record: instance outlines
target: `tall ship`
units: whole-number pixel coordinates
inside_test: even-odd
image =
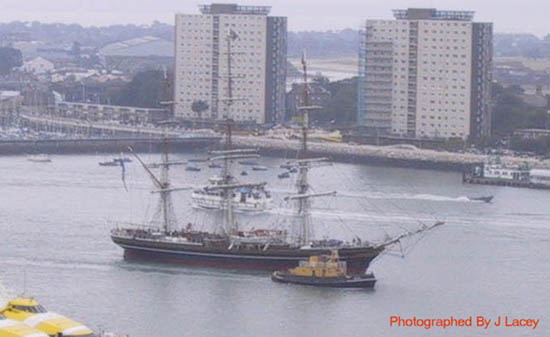
[[[228,58],[227,95],[223,100],[227,112],[225,142],[225,149],[211,152],[210,160],[223,162],[221,179],[214,184],[204,188],[208,191],[218,193],[223,199],[223,216],[221,220],[212,224],[212,230],[199,230],[197,225],[189,222],[184,226],[178,225],[174,215],[171,194],[183,189],[171,186],[169,178],[169,169],[172,164],[168,157],[168,151],[163,151],[160,177],[156,176],[135,152],[134,155],[147,172],[155,187],[154,193],[160,194],[156,215],[148,226],[136,227],[119,227],[112,230],[111,235],[113,242],[123,248],[125,259],[171,262],[197,266],[274,271],[297,267],[301,261],[307,261],[311,256],[326,255],[336,251],[340,260],[346,264],[348,274],[364,274],[372,261],[382,253],[386,248],[399,242],[404,238],[441,226],[442,222],[426,225],[416,230],[406,232],[392,238],[388,237],[381,243],[371,243],[365,240],[354,240],[350,243],[337,239],[316,239],[313,232],[314,226],[311,215],[311,207],[313,199],[333,195],[337,192],[314,192],[309,184],[308,175],[311,169],[330,164],[327,158],[311,158],[308,154],[307,142],[308,128],[308,111],[316,107],[309,106],[306,62],[302,61],[305,87],[304,94],[305,106],[300,108],[302,124],[302,141],[298,156],[287,164],[297,170],[295,193],[284,198],[293,206],[290,228],[281,224],[274,229],[264,228],[264,224],[255,224],[254,229],[245,230],[234,218],[234,192],[244,188],[249,189],[261,188],[266,183],[239,183],[232,174],[232,164],[236,161],[258,157],[256,150],[248,149],[236,149],[232,147],[231,136],[233,121],[229,118],[231,105],[237,100],[232,95],[233,77],[231,73],[231,43],[235,36],[234,32],[226,37]]]

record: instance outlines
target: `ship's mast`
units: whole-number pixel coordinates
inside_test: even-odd
[[[310,223],[311,218],[310,211],[311,202],[309,198],[298,198],[296,201],[296,217],[299,223],[299,236],[296,238],[299,244],[307,244],[313,236],[313,232]],[[303,77],[303,106],[298,110],[301,112],[302,130],[302,148],[298,155],[298,159],[307,159],[307,132],[309,125],[309,117],[308,113],[309,101],[309,93],[307,73],[307,66],[304,53],[302,57]],[[309,192],[308,173],[308,161],[298,161],[298,176],[296,182],[297,195],[305,195]]]
[[[232,147],[232,127],[233,121],[231,118],[231,107],[234,103],[232,87],[233,83],[233,76],[231,71],[232,61],[231,42],[239,37],[230,29],[226,37],[227,49],[227,95],[223,101],[226,111],[225,122],[226,126],[225,151],[231,151]],[[224,227],[226,234],[231,234],[238,230],[233,217],[233,190],[229,189],[224,189],[222,192],[224,196],[225,209],[224,216]],[[233,163],[229,155],[224,158],[223,176],[224,185],[229,185],[232,179],[231,164]]]
[[[307,71],[307,66],[305,58],[305,51],[302,57],[303,79],[304,83],[303,92],[303,106],[298,109],[302,113],[301,117],[302,121],[302,149],[300,156],[301,154],[301,159],[305,159],[307,156],[307,132],[309,125],[309,116],[308,109],[312,108],[309,101],[309,91]]]
[[[237,98],[233,97],[233,79],[242,76],[237,76],[232,73],[232,47],[231,43],[238,38],[236,33],[230,29],[226,37],[227,47],[226,51],[227,55],[227,96],[221,100],[225,106],[226,115],[224,121],[226,132],[224,151],[212,151],[211,154],[215,155],[209,160],[223,160],[223,184],[207,188],[213,190],[220,191],[224,197],[224,223],[223,230],[226,235],[230,236],[238,231],[238,226],[234,220],[233,207],[233,191],[238,188],[250,188],[263,187],[267,183],[243,184],[237,183],[232,173],[232,160],[252,158],[258,158],[257,149],[233,149],[232,144],[232,130],[234,122],[231,116],[231,106],[237,101],[243,100],[243,98]]]
[[[226,42],[227,64],[227,96],[221,99],[225,106],[225,120],[224,122],[226,130],[225,145],[225,152],[223,158],[224,163],[223,168],[223,185],[227,186],[233,183],[232,167],[232,162],[233,156],[230,154],[232,150],[232,133],[233,121],[231,117],[231,107],[237,99],[233,98],[233,80],[234,76],[232,73],[232,47],[231,43],[238,38],[237,34],[232,30],[230,29],[225,38]],[[233,211],[233,189],[222,189],[225,207],[224,208],[224,230],[226,234],[230,235],[238,230],[237,226],[234,220]]]
[[[170,166],[181,165],[187,164],[185,161],[170,161],[169,158],[168,140],[167,136],[164,136],[163,141],[163,146],[161,158],[162,159],[161,163],[156,163],[147,165],[142,160],[134,151],[131,147],[128,148],[130,151],[139,162],[148,174],[157,189],[150,192],[153,193],[159,193],[160,197],[156,212],[152,221],[154,223],[159,223],[156,221],[159,217],[163,233],[169,233],[171,232],[176,221],[171,195],[172,192],[185,190],[189,190],[191,187],[176,188],[172,188],[169,177],[169,170]],[[152,167],[161,167],[160,179],[156,177],[154,173],[149,169]]]
[[[286,198],[294,201],[295,212],[294,217],[296,221],[293,227],[293,238],[295,242],[300,245],[308,244],[313,239],[313,228],[311,225],[311,216],[310,212],[311,206],[311,198],[335,194],[335,192],[315,193],[310,193],[310,186],[308,180],[308,173],[312,165],[320,164],[326,161],[326,158],[322,158],[310,159],[308,155],[308,144],[309,110],[318,109],[321,107],[310,105],[307,66],[304,53],[302,57],[303,77],[303,106],[298,108],[301,113],[302,129],[302,139],[301,148],[298,153],[298,159],[295,164],[298,168],[298,174],[296,182],[296,195]]]
[[[161,169],[161,175],[160,180],[162,188],[160,192],[160,203],[159,207],[162,214],[162,219],[163,229],[165,233],[171,232],[171,220],[175,218],[173,211],[173,206],[172,202],[171,193],[168,191],[170,187],[169,174],[169,166],[168,141],[166,137],[164,137],[163,142],[163,147]]]

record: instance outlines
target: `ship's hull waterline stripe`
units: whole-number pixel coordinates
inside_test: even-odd
[[[154,252],[165,253],[175,255],[179,255],[183,256],[188,255],[197,256],[212,257],[234,259],[244,259],[267,260],[293,261],[292,262],[298,261],[307,260],[309,256],[298,257],[276,256],[265,256],[243,255],[238,255],[218,253],[208,253],[196,252],[184,251],[170,250],[130,245],[121,243],[116,243],[121,247],[125,249],[129,249]],[[359,256],[355,257],[341,257],[341,260],[366,259],[371,259],[371,256],[362,257],[364,256]]]
[[[236,259],[250,259],[267,260],[265,259],[274,260],[287,260],[294,261],[305,260],[309,257],[306,256],[302,257],[283,257],[261,256],[241,255],[237,255],[217,253],[203,253],[199,252],[179,251],[169,250],[154,248],[135,246],[124,244],[117,243],[118,245],[126,249],[132,249],[139,250],[150,251],[180,255],[190,255],[212,257],[216,257]]]

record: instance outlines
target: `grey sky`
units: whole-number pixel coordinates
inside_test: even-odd
[[[490,21],[494,23],[496,32],[528,32],[543,36],[550,32],[547,16],[550,10],[550,2],[542,0],[382,0],[241,0],[239,1],[216,1],[220,2],[235,2],[245,5],[269,5],[273,7],[271,14],[289,17],[289,30],[323,30],[349,28],[358,28],[365,18],[391,18],[391,8],[424,7],[434,7],[442,9],[467,9],[476,11],[476,21]],[[155,20],[172,23],[175,12],[198,13],[197,5],[211,1],[181,0],[33,0],[29,1],[19,0],[0,0],[0,23],[17,20],[26,21],[77,23],[84,25],[106,25],[120,23],[148,24]]]

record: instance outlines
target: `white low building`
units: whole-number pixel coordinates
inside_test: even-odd
[[[37,57],[33,59],[24,63],[20,68],[23,72],[31,73],[36,75],[45,74],[51,72],[55,69],[54,63],[42,57]]]

